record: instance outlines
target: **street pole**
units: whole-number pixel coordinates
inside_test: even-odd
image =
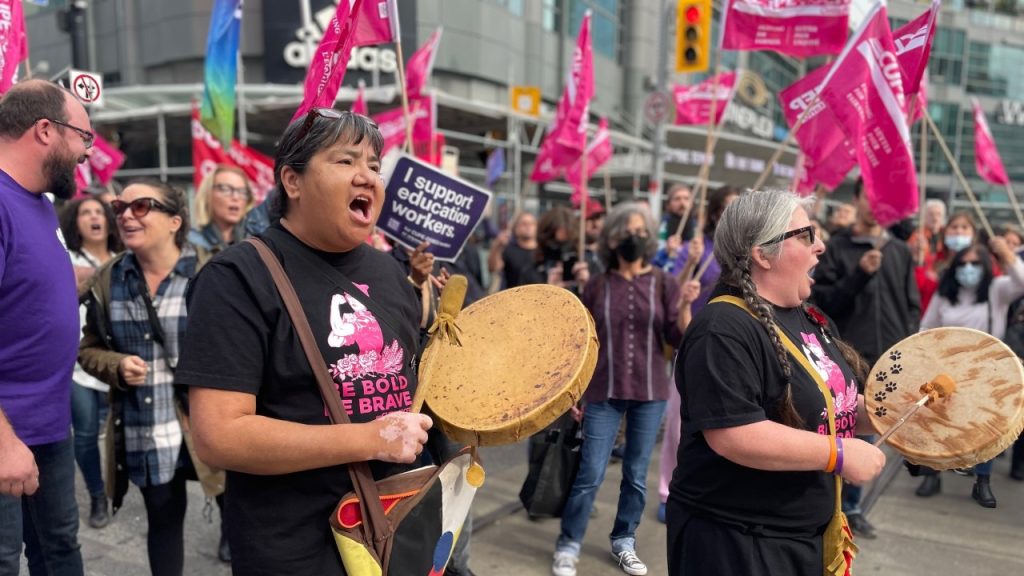
[[[70,36],[72,53],[71,57],[72,67],[81,70],[89,70],[89,57],[86,18],[86,11],[89,4],[84,0],[75,0],[69,4],[65,14],[67,30]]]
[[[662,157],[665,135],[665,126],[664,117],[659,117],[655,125],[651,173],[648,188],[648,199],[652,213],[656,222],[661,220],[662,191],[664,174],[664,162]],[[671,9],[667,0],[660,0],[659,13],[661,17],[659,24],[656,80],[656,91],[663,93],[667,92],[668,40],[668,27],[672,19],[669,13]]]

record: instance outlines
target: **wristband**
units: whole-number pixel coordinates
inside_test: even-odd
[[[844,457],[842,438],[837,436],[836,439],[836,451],[837,453],[835,466],[834,471],[834,475],[841,475],[843,468]]]
[[[830,436],[829,455],[828,462],[824,472],[832,474],[835,469],[836,465],[838,448],[837,443],[837,436]]]

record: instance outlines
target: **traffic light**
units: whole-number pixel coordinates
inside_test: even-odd
[[[676,73],[683,73],[705,72],[708,68],[712,33],[712,0],[679,0],[677,4],[676,47]]]

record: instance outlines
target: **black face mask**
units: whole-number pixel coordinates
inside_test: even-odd
[[[627,263],[631,263],[635,262],[643,257],[646,251],[647,239],[633,234],[631,234],[621,241],[616,248],[615,251],[621,261]]]

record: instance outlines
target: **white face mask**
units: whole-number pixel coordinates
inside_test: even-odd
[[[960,286],[966,288],[974,288],[978,286],[982,278],[983,272],[980,265],[972,263],[966,263],[955,269],[955,277]]]
[[[970,246],[972,242],[972,236],[968,235],[953,235],[947,234],[944,238],[945,245],[951,252],[958,252]]]

